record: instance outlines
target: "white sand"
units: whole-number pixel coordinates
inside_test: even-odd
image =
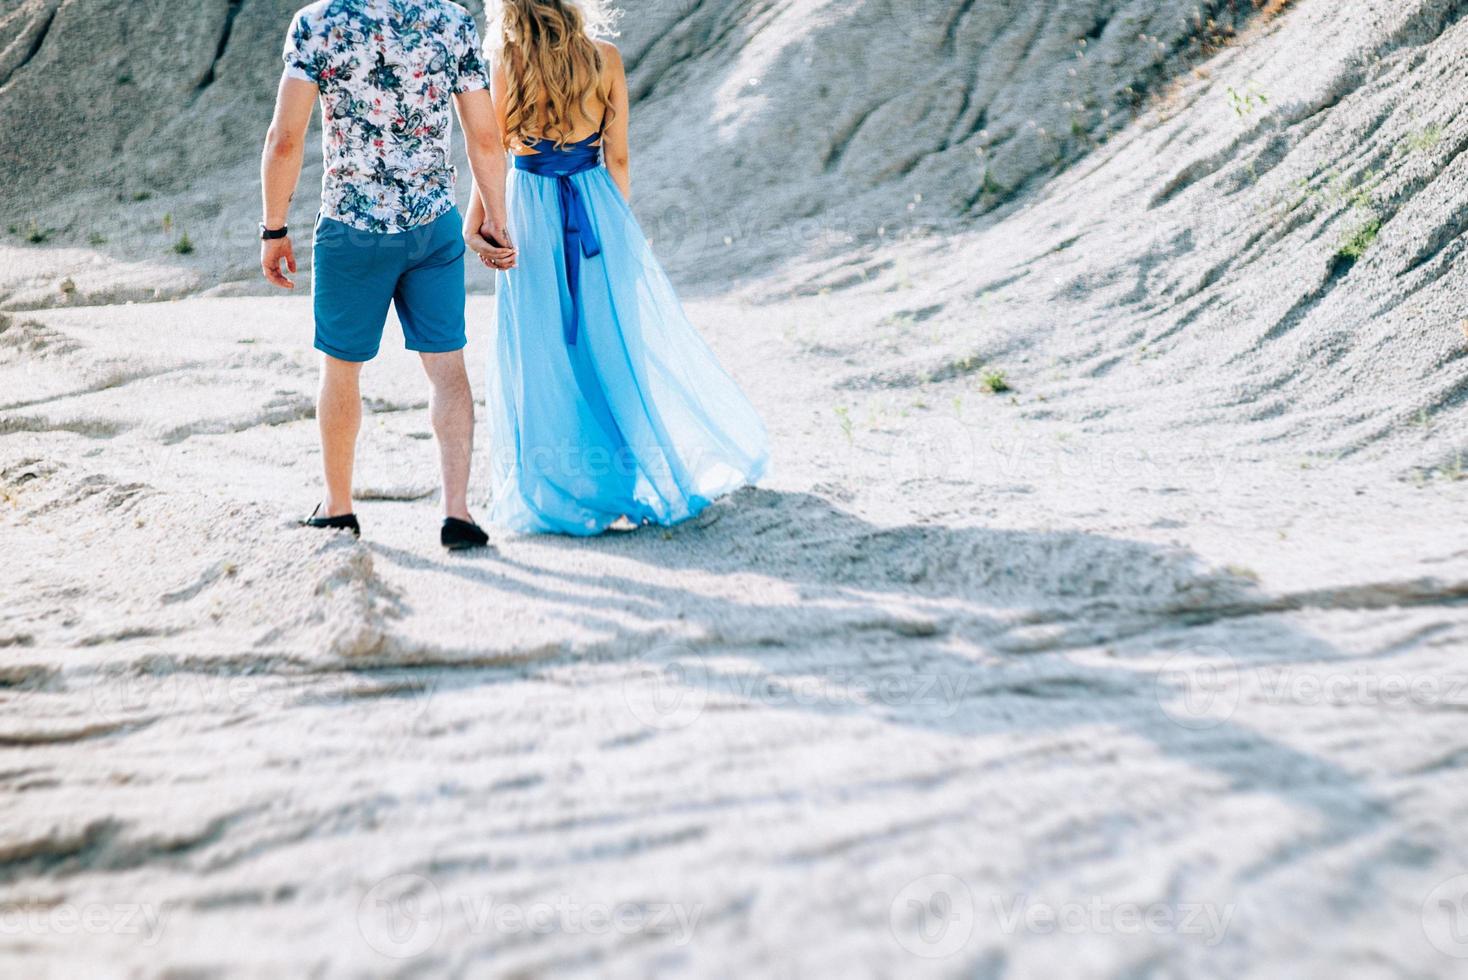
[[[1468,548],[1464,543],[1461,214],[1468,122],[1444,112],[1468,38],[1433,4],[1334,6],[1305,0],[1268,34],[1225,52],[1170,102],[988,225],[925,232],[921,207],[876,239],[827,251],[794,243],[772,275],[701,293],[689,311],[771,423],[778,468],[688,526],[583,541],[496,536],[496,556],[447,558],[438,548],[434,455],[416,363],[390,342],[365,377],[370,411],[361,448],[362,543],[295,530],[317,491],[307,299],[224,297],[89,307],[57,295],[55,279],[94,266],[99,299],[218,281],[190,264],[11,245],[0,254],[10,319],[0,338],[0,875],[2,971],[27,976],[422,975],[1117,977],[1454,977],[1468,956],[1451,909],[1466,907]],[[1330,168],[1380,171],[1381,237],[1349,271],[1331,270],[1352,203],[1325,190],[1295,202],[1300,178],[1325,186]],[[472,299],[474,382],[481,386],[493,330],[490,298]],[[1243,121],[1225,95],[1255,78],[1277,98]],[[1437,144],[1396,150],[1438,113],[1445,122]],[[702,262],[720,261],[721,219],[709,219]],[[983,390],[990,370],[1004,370],[1013,393]],[[759,249],[735,240],[730,263]]]

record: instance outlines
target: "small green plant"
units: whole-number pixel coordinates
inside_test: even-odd
[[[1228,100],[1231,108],[1240,119],[1244,119],[1252,115],[1256,110],[1269,105],[1269,97],[1260,87],[1257,82],[1252,81],[1242,90],[1229,86],[1226,90]]]
[[[981,380],[982,386],[992,394],[999,394],[1011,391],[1012,389],[1007,380],[1006,373],[1000,370],[993,370],[985,373]]]
[[[38,224],[36,220],[32,219],[27,228],[24,236],[25,240],[31,244],[43,244],[51,237],[52,231],[48,229],[44,229]]]
[[[1377,238],[1381,229],[1381,219],[1373,215],[1366,218],[1352,228],[1342,240],[1337,253],[1339,259],[1353,262],[1363,257]]]
[[[1433,123],[1420,130],[1411,132],[1398,144],[1397,152],[1403,155],[1418,152],[1431,152],[1440,144],[1444,135],[1444,129],[1441,124]]]
[[[179,255],[186,256],[194,253],[196,249],[186,231],[181,237],[173,246],[173,251]]]
[[[1335,192],[1338,200],[1345,201],[1352,208],[1363,210],[1370,209],[1373,205],[1373,192],[1375,188],[1381,181],[1381,175],[1374,171],[1367,171],[1359,183],[1352,185],[1342,181]]]
[[[1357,180],[1351,180],[1334,169],[1329,172],[1323,185],[1318,188],[1311,187],[1309,181],[1301,181],[1302,200],[1319,200],[1329,207],[1344,205],[1354,217],[1337,244],[1333,267],[1336,272],[1346,271],[1370,249],[1382,229],[1383,221],[1376,207],[1373,193],[1383,178],[1379,171],[1368,170]]]
[[[92,232],[90,235],[88,240],[90,245],[97,247],[106,244],[107,240],[105,236],[98,232]]]
[[[849,443],[853,441],[853,424],[848,406],[837,406],[834,411],[839,423],[844,436]]]
[[[139,191],[133,194],[132,199],[135,202],[144,202],[150,200],[152,196],[151,192],[145,191]]]
[[[167,233],[171,231],[173,226],[173,219],[171,213],[164,215],[161,222],[164,232]]]

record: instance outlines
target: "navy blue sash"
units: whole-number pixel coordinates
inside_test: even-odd
[[[563,226],[563,243],[571,307],[564,319],[563,332],[565,341],[569,346],[577,343],[580,315],[580,275],[583,256],[590,259],[601,254],[602,247],[582,196],[571,177],[593,169],[600,165],[599,133],[582,141],[569,144],[563,149],[556,149],[552,140],[541,140],[526,145],[540,152],[514,156],[516,168],[541,176],[556,179]]]

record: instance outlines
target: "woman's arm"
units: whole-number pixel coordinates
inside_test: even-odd
[[[598,42],[605,59],[605,70],[611,78],[610,106],[613,118],[603,133],[604,159],[609,172],[626,200],[631,203],[631,192],[629,139],[630,103],[624,65],[619,50],[609,42]]]

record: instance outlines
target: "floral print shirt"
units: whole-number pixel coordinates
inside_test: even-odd
[[[322,214],[359,229],[382,234],[406,231],[434,220],[454,207],[454,169],[451,162],[452,95],[489,87],[488,73],[480,52],[478,32],[471,13],[450,0],[320,0],[297,13],[285,45],[286,74],[318,85],[324,116]]]

